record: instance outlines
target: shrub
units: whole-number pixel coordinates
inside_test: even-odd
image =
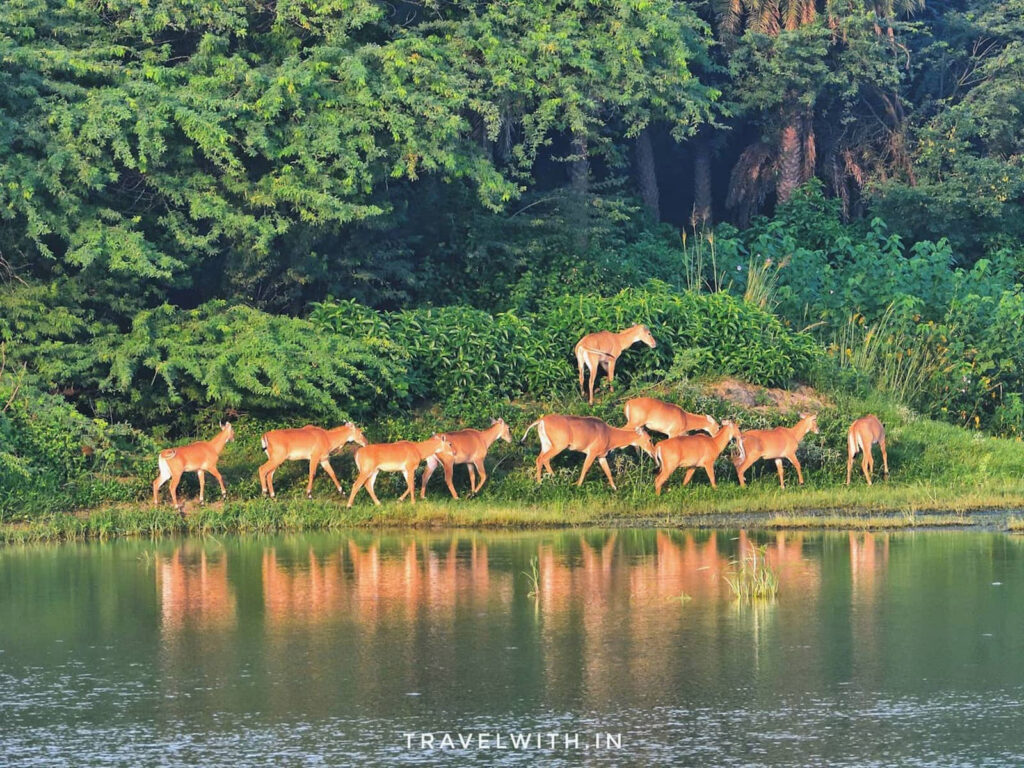
[[[311,321],[335,333],[373,332],[408,354],[407,392],[414,398],[444,403],[449,414],[471,413],[498,401],[529,393],[536,398],[569,393],[577,386],[572,348],[583,334],[598,330],[621,329],[636,323],[647,323],[658,342],[658,348],[629,356],[617,373],[625,387],[633,380],[661,379],[668,371],[741,376],[755,383],[777,386],[808,375],[817,351],[811,337],[789,331],[770,313],[725,293],[676,292],[666,283],[652,282],[643,288],[627,289],[613,296],[558,297],[547,300],[535,313],[490,313],[465,307],[413,310],[374,316],[351,302],[327,302],[315,305]]]
[[[403,398],[406,392],[402,351],[386,341],[369,335],[322,334],[316,325],[302,319],[271,315],[251,308],[217,301],[186,312],[166,305],[137,314],[129,333],[97,339],[93,383],[101,393],[98,411],[131,418],[140,424],[171,420],[184,403],[190,408],[245,409],[261,413],[291,413],[301,419],[342,420],[363,415],[377,399]]]

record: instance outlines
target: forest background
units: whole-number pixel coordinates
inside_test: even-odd
[[[415,438],[503,415],[518,429],[547,409],[594,413],[620,424],[621,399],[604,391],[594,412],[577,396],[572,346],[584,332],[648,322],[660,347],[625,353],[618,393],[650,392],[755,426],[789,419],[711,397],[705,384],[726,375],[768,388],[812,384],[830,404],[821,441],[808,449],[811,468],[839,470],[847,420],[870,406],[897,425],[932,419],[975,433],[1019,440],[1024,428],[1024,172],[1024,0],[830,0],[415,2],[356,0],[6,0],[0,10],[0,515],[7,521],[146,497],[159,446],[210,435],[225,417],[240,422],[234,482],[253,495],[259,432],[273,426],[357,420],[373,439]],[[908,439],[903,476],[944,472]],[[510,462],[506,497],[525,492],[527,467]]]

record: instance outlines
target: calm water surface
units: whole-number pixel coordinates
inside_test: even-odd
[[[427,764],[770,765],[997,765],[1024,764],[1024,540],[1000,534],[933,532],[890,534],[779,534],[623,530],[537,533],[362,533],[0,548],[0,764],[76,764]],[[776,601],[753,606],[734,603],[723,575],[750,543],[764,543],[782,586]],[[541,588],[535,599],[526,573],[537,557]],[[484,739],[490,748],[461,749],[458,736]],[[531,739],[527,749],[508,749],[510,733]],[[449,733],[457,749],[422,746]]]

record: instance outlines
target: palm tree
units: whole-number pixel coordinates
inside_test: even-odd
[[[776,124],[780,127],[776,135],[768,136],[748,147],[741,155],[732,171],[727,204],[737,210],[740,223],[744,224],[773,189],[778,202],[786,202],[797,187],[814,175],[817,158],[813,110],[794,104],[782,105]],[[924,8],[925,0],[824,0],[820,4],[812,0],[714,0],[713,6],[718,34],[727,50],[734,46],[745,29],[771,36],[812,24],[823,14],[832,26],[843,10],[869,9],[874,12],[876,33],[882,36],[884,23],[890,40],[894,40],[893,18],[910,15]]]
[[[776,177],[775,189],[777,201],[782,202],[788,200],[794,190],[814,173],[815,150],[812,119],[795,106],[785,106],[780,121],[781,128],[776,143],[776,153],[772,159],[765,151],[765,146],[760,142],[747,149],[738,161],[730,182],[730,199],[747,209],[749,213],[740,212],[741,221],[749,216],[750,204],[757,198],[763,198],[765,181],[772,176]],[[727,48],[733,45],[744,29],[771,36],[777,35],[782,31],[793,31],[816,20],[819,12],[814,0],[715,0],[715,14],[719,32]],[[743,193],[742,185],[757,187],[757,192],[752,188]],[[771,169],[763,167],[768,159],[775,167]],[[736,169],[745,172],[738,179]],[[741,184],[741,189],[734,189],[735,184]]]

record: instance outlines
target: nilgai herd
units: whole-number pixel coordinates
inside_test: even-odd
[[[804,481],[796,449],[808,432],[819,433],[815,414],[803,414],[795,426],[743,431],[734,422],[686,412],[679,407],[650,397],[630,398],[624,405],[626,425],[618,429],[597,418],[551,414],[530,423],[520,442],[536,427],[542,449],[536,460],[536,481],[541,483],[543,470],[554,475],[550,460],[567,449],[585,454],[577,485],[581,485],[596,460],[614,490],[616,486],[607,458],[611,451],[633,445],[653,458],[660,469],[653,483],[658,495],[675,469],[685,468],[684,487],[699,467],[705,471],[712,487],[717,489],[714,462],[732,441],[737,448],[732,457],[740,486],[745,486],[745,471],[760,459],[775,461],[781,487],[785,487],[783,458],[794,466],[800,485]],[[346,505],[351,507],[360,489],[365,488],[375,504],[381,504],[373,488],[379,472],[402,472],[408,485],[400,500],[408,497],[415,504],[415,470],[426,461],[419,494],[425,498],[428,481],[440,463],[452,498],[459,498],[452,481],[455,464],[467,464],[472,494],[480,490],[487,478],[484,460],[491,445],[498,440],[513,441],[508,425],[500,417],[484,430],[471,429],[435,434],[425,441],[368,444],[363,432],[351,422],[331,430],[309,425],[300,428],[272,430],[263,434],[261,444],[269,459],[257,470],[262,491],[274,499],[273,474],[284,461],[301,460],[310,462],[306,496],[311,497],[316,468],[321,466],[339,491],[343,491],[328,458],[350,441],[359,444],[354,461],[359,472]],[[206,471],[216,478],[225,497],[226,487],[216,465],[225,444],[235,438],[231,423],[225,423],[215,438],[161,451],[158,458],[159,474],[153,485],[153,503],[157,506],[160,487],[168,481],[173,506],[183,511],[176,492],[183,472],[198,472],[201,505],[204,501]],[[615,366],[622,352],[639,341],[654,349],[657,343],[646,326],[637,325],[618,333],[606,331],[585,335],[574,348],[581,392],[593,406],[595,381],[603,368],[613,391]],[[862,453],[862,471],[870,486],[874,469],[872,445],[880,446],[885,478],[889,475],[884,427],[876,416],[868,415],[854,421],[848,432],[847,485],[850,481],[855,455]],[[668,437],[654,445],[647,430],[664,434]],[[589,371],[589,389],[584,386]]]

